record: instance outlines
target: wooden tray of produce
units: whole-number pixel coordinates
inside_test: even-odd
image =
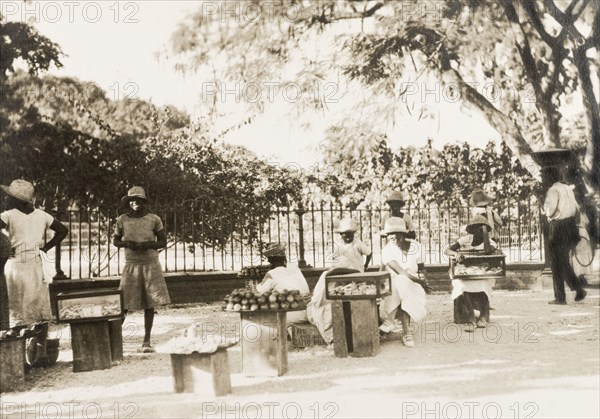
[[[276,292],[256,293],[247,289],[239,289],[234,291],[224,299],[225,304],[224,311],[233,312],[249,312],[264,311],[277,312],[298,311],[306,309],[306,305],[311,295],[301,295],[299,291],[294,290],[288,291]]]
[[[506,276],[505,256],[501,251],[497,250],[491,254],[486,254],[482,252],[473,251],[460,253],[464,256],[464,260],[460,265],[453,259],[450,260],[450,278],[464,280],[481,280],[501,278]],[[490,266],[494,261],[496,266]]]

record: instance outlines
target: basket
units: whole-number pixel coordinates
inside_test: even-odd
[[[28,340],[26,347],[25,360],[27,365],[31,367],[49,366],[53,365],[57,362],[60,350],[59,349],[59,339],[47,339],[46,344],[46,350],[47,358],[39,360],[38,362],[35,362],[39,350],[38,345],[38,338],[32,338]]]
[[[308,323],[302,324],[288,324],[291,329],[292,339],[291,343],[293,348],[303,348],[315,346],[325,346],[326,344],[321,335],[317,327],[312,324]]]

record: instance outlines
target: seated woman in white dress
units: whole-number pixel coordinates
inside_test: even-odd
[[[476,327],[485,328],[489,322],[489,313],[490,309],[489,300],[491,297],[492,289],[495,284],[495,280],[491,278],[489,279],[464,280],[456,279],[452,279],[452,298],[455,300],[462,296],[468,313],[467,326],[466,330],[472,332]],[[467,234],[461,237],[453,244],[445,250],[445,254],[456,259],[457,263],[461,263],[465,258],[460,251],[479,250],[484,250],[490,254],[497,246],[495,242],[489,238],[489,234],[492,228],[488,220],[483,215],[477,215],[472,219],[470,223],[466,228]],[[476,300],[480,302],[480,315],[477,319],[474,312]]]
[[[296,290],[304,295],[310,292],[308,284],[300,269],[296,266],[287,264],[286,251],[285,245],[274,243],[268,245],[263,254],[267,259],[272,268],[268,271],[260,284],[256,285],[256,290],[261,293],[276,291],[278,292]],[[306,310],[300,311],[294,311],[287,313],[287,323],[307,323]]]
[[[408,230],[403,219],[395,216],[386,221],[383,232],[388,238],[388,243],[382,250],[382,262],[391,276],[392,287],[390,296],[386,297],[380,306],[380,316],[384,321],[380,329],[387,332],[386,327],[391,327],[398,311],[404,333],[402,341],[407,347],[414,347],[414,341],[409,327],[411,318],[415,321],[420,321],[426,316],[426,292],[420,282],[419,272],[423,270],[420,245],[416,242],[407,238]]]

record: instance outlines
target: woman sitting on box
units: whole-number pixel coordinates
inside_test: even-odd
[[[383,232],[388,238],[388,244],[382,249],[382,262],[391,274],[392,287],[390,296],[386,297],[380,306],[380,316],[385,322],[379,327],[384,332],[391,331],[396,312],[399,312],[404,333],[402,340],[405,346],[414,347],[414,341],[409,329],[411,318],[416,321],[422,320],[426,314],[426,292],[423,285],[427,288],[419,274],[423,272],[424,265],[420,259],[421,253],[419,244],[407,237],[408,231],[404,220],[398,217],[392,217],[386,221]]]
[[[482,328],[486,327],[489,321],[489,301],[495,281],[493,278],[485,279],[466,280],[452,279],[452,298],[455,300],[462,296],[467,310],[468,317],[466,331],[473,332],[476,327]],[[465,260],[460,251],[479,250],[484,250],[487,254],[492,253],[496,247],[496,243],[488,237],[492,229],[488,220],[483,215],[476,215],[466,228],[467,234],[461,237],[453,244],[445,250],[445,254],[455,259],[457,263],[461,263]],[[474,307],[477,299],[480,301],[480,317],[476,319],[474,311]]]

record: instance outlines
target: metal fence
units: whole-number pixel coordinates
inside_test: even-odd
[[[358,229],[356,236],[372,249],[374,265],[380,263],[381,250],[385,243],[379,234],[384,219],[389,215],[387,209],[369,208],[352,210],[336,207],[313,207],[303,209],[293,208],[273,209],[268,220],[252,222],[248,220],[236,228],[235,221],[222,214],[207,209],[156,211],[163,221],[168,238],[168,247],[160,252],[159,258],[165,272],[224,271],[236,271],[244,267],[265,263],[261,258],[262,244],[270,242],[286,243],[289,262],[316,267],[327,267],[335,263],[333,256],[340,236],[334,232],[339,220],[345,217],[352,217]],[[67,277],[75,279],[120,275],[125,262],[123,252],[111,244],[116,214],[95,209],[71,211],[58,217],[69,229],[69,234],[62,244],[58,262]],[[422,258],[426,264],[449,264],[443,250],[463,234],[470,217],[469,208],[428,207],[408,208],[407,212],[412,216],[423,253]],[[533,199],[529,202],[511,205],[498,209],[505,223],[500,232],[500,247],[507,256],[507,262],[539,262],[543,260],[543,252],[539,205]]]

